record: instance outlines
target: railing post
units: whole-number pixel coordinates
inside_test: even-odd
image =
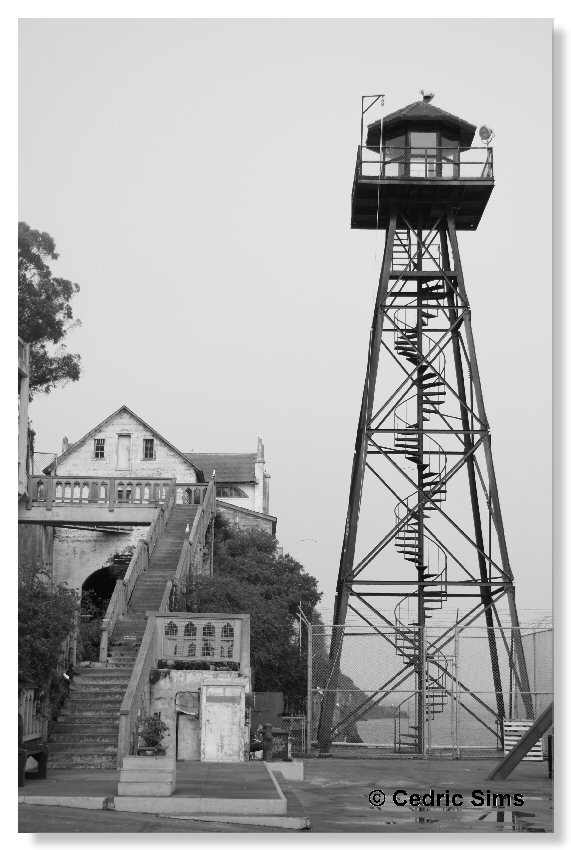
[[[107,659],[108,645],[108,619],[103,619],[101,627],[101,637],[100,644],[99,663],[106,663]]]
[[[108,502],[108,511],[115,511],[115,479],[110,477],[109,481]]]
[[[28,494],[27,492],[26,509],[28,510],[32,510],[33,498],[33,489],[35,482],[33,478],[29,476],[27,484]]]
[[[46,510],[51,511],[53,507],[54,489],[54,480],[52,476],[48,476],[45,482],[46,498]]]

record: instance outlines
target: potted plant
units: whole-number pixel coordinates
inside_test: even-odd
[[[163,739],[168,727],[158,716],[146,716],[140,721],[138,730],[139,736],[144,742],[145,746],[137,748],[137,754],[152,756],[165,755],[166,751],[161,745]]]

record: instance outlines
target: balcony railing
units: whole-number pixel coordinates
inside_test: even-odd
[[[493,180],[493,148],[479,147],[466,149],[446,147],[418,148],[375,147],[360,146],[357,153],[356,179],[405,180],[414,180],[418,179],[439,181],[452,180]]]
[[[45,506],[46,510],[52,510],[54,506],[106,506],[110,511],[127,506],[151,506],[161,504],[167,501],[176,484],[175,479],[140,478],[130,477],[88,477],[35,475],[28,478],[28,498],[27,507],[29,511],[34,506]]]

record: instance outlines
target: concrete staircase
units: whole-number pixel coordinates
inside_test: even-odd
[[[49,764],[53,767],[116,768],[118,739],[119,713],[145,629],[147,611],[158,611],[168,580],[174,576],[183,542],[189,536],[185,531],[187,524],[191,527],[198,510],[198,506],[174,505],[167,526],[156,544],[151,557],[148,570],[139,577],[129,601],[127,615],[118,621],[110,639],[107,667],[91,668],[78,668],[73,678],[70,691],[50,737],[49,748]]]

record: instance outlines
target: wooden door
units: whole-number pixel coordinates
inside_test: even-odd
[[[118,435],[117,462],[117,470],[121,470],[125,471],[130,470],[131,454],[131,435]]]

